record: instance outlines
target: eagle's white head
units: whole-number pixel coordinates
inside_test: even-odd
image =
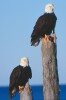
[[[48,13],[53,13],[54,11],[54,5],[52,4],[47,4],[45,7],[45,12]]]
[[[29,65],[29,61],[27,57],[23,57],[22,59],[21,57],[20,64],[21,66],[25,67]]]

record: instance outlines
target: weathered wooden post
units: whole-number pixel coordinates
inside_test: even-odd
[[[43,70],[43,88],[44,96],[44,100],[59,100],[59,82],[58,73],[58,69],[57,66],[58,68],[57,63],[57,50],[56,43],[54,43],[54,41],[49,40],[49,42],[47,41],[43,38],[42,41],[42,56]]]
[[[30,88],[29,84],[27,84],[22,92],[21,90],[20,93],[20,100],[34,100],[32,99],[32,95],[31,86]]]

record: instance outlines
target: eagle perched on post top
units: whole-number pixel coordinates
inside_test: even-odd
[[[55,27],[57,18],[54,12],[54,5],[52,4],[47,4],[45,8],[45,13],[41,16],[39,17],[34,27],[33,31],[31,35],[31,45],[37,46],[39,44],[40,40],[41,39],[45,37],[45,35],[51,35],[52,32],[54,35],[55,31]]]
[[[9,86],[10,98],[12,98],[17,94],[15,93],[19,91],[19,86],[24,88],[30,77],[31,80],[32,76],[31,67],[30,69],[28,58],[24,57],[25,58],[21,58],[20,65],[19,65],[13,69],[13,70],[10,76],[10,81]]]

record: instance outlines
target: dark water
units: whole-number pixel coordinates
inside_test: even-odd
[[[32,91],[34,100],[43,100],[43,87],[41,86],[30,86],[32,87]],[[8,87],[0,87],[0,100],[10,100],[9,97],[9,91]],[[60,94],[60,100],[66,100],[66,85],[60,85],[60,91],[61,89]],[[18,92],[16,96],[17,97],[15,97],[11,100],[20,100],[20,96]]]

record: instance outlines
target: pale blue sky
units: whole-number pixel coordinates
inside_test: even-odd
[[[0,86],[5,85],[9,85],[9,79],[11,72],[15,66],[16,67],[20,62],[20,58],[26,56],[30,59],[29,60],[33,75],[32,79],[30,80],[30,84],[34,85],[41,84],[42,84],[43,71],[42,70],[42,60],[41,47],[41,43],[36,47],[31,47],[30,44],[30,37],[34,26],[36,21],[40,15],[42,15],[44,12],[45,5],[48,3],[50,3],[54,4],[55,8],[55,13],[58,19],[57,22],[56,26],[57,42],[57,51],[58,65],[58,69],[60,84],[66,84],[66,52],[66,24],[66,9],[65,11],[66,4],[66,0],[0,0]]]

